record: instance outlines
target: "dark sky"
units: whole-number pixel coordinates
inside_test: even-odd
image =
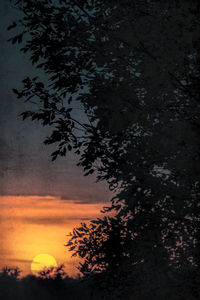
[[[28,75],[35,75],[35,71],[29,62],[28,57],[19,52],[19,47],[8,43],[7,40],[12,33],[6,30],[7,26],[17,17],[18,11],[10,7],[9,0],[1,0],[0,17],[0,49],[1,53],[0,60],[0,82],[1,96],[0,119],[0,195],[58,195],[65,199],[79,200],[85,202],[99,202],[108,200],[110,196],[108,189],[104,183],[95,183],[95,177],[84,177],[81,169],[75,166],[77,161],[73,155],[58,159],[52,163],[50,158],[50,154],[55,148],[43,145],[43,140],[48,134],[48,128],[42,128],[39,124],[28,121],[25,122],[20,119],[19,114],[28,108],[26,104],[18,100],[12,92],[12,87],[16,88],[20,86],[20,81]],[[79,119],[84,117],[80,114]]]

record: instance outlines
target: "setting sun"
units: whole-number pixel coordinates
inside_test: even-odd
[[[31,270],[33,274],[36,274],[46,268],[55,267],[57,267],[57,263],[53,256],[52,256],[48,254],[38,254],[33,260],[31,266]]]

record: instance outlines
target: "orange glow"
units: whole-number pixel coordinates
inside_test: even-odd
[[[79,226],[80,222],[86,222],[100,215],[100,210],[107,203],[97,204],[81,204],[75,201],[63,200],[57,197],[47,196],[0,196],[0,241],[1,245],[0,252],[0,269],[6,266],[13,267],[18,266],[22,271],[22,277],[31,273],[31,264],[34,257],[41,253],[50,253],[55,259],[58,265],[64,263],[65,265],[67,274],[73,276],[78,273],[77,268],[78,262],[77,258],[71,258],[71,254],[65,246],[68,237],[66,235],[70,233],[74,227]]]
[[[33,274],[37,275],[38,273],[39,272],[45,269],[47,269],[51,267],[57,267],[57,263],[53,256],[52,256],[48,254],[40,254],[35,257],[34,258],[32,263],[31,264],[31,270]]]

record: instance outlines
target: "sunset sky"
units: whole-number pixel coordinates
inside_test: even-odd
[[[44,146],[43,141],[48,134],[48,128],[42,128],[39,124],[27,121],[23,122],[19,117],[20,113],[28,109],[27,104],[18,101],[12,91],[13,87],[18,88],[22,79],[27,76],[35,74],[29,60],[18,51],[18,47],[6,42],[10,33],[5,30],[17,15],[17,11],[11,8],[8,0],[2,0],[0,11],[0,49],[1,53],[0,60],[0,84],[1,94],[0,117],[0,240],[0,269],[4,266],[19,266],[25,275],[30,272],[30,265],[34,256],[43,252],[53,255],[58,263],[65,263],[69,274],[74,275],[76,271],[74,262],[64,246],[66,242],[66,235],[75,226],[84,220],[86,221],[97,216],[100,209],[110,200],[111,195],[105,183],[95,183],[95,177],[84,177],[81,169],[76,167],[77,159],[73,154],[64,158],[51,162],[50,154],[55,148]],[[85,117],[78,111],[80,120]]]
[[[78,263],[77,259],[72,259],[71,254],[64,245],[68,240],[67,234],[71,232],[74,226],[79,226],[80,222],[87,222],[98,215],[103,204],[83,204],[68,200],[62,200],[58,197],[48,196],[0,196],[0,243],[1,247],[0,252],[0,268],[7,266],[13,267],[17,266],[23,271],[22,276],[31,273],[31,263],[34,257],[39,254],[51,254],[56,260],[58,265],[64,263],[66,272],[70,275],[76,275]]]

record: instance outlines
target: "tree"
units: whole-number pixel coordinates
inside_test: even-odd
[[[18,267],[14,268],[11,268],[5,267],[1,270],[0,274],[0,278],[4,280],[11,280],[16,281],[18,279],[21,272]]]
[[[125,243],[131,265],[141,262],[141,267],[151,262],[150,270],[154,264],[156,274],[160,266],[171,265],[181,272],[199,266],[198,244],[199,236],[199,210],[198,201],[200,193],[199,178],[200,169],[199,160],[199,74],[199,12],[200,6],[198,1],[158,1],[154,0],[138,1],[106,1],[97,0],[77,1],[59,0],[31,1],[19,0],[14,3],[25,14],[22,19],[12,24],[9,28],[21,27],[21,31],[10,40],[14,43],[18,42],[23,44],[21,51],[30,53],[30,58],[33,64],[47,75],[48,83],[43,82],[37,77],[23,80],[24,87],[21,91],[15,90],[17,97],[40,104],[40,108],[22,113],[24,119],[30,117],[52,127],[52,135],[45,140],[45,144],[58,143],[58,148],[52,155],[53,161],[59,155],[66,155],[67,151],[73,150],[80,158],[78,165],[83,167],[86,175],[96,172],[97,180],[106,180],[115,192],[111,207],[116,213],[115,218],[100,219],[89,228],[85,225],[75,231],[71,241],[71,249],[86,259],[81,271],[107,270],[113,257],[118,257],[115,248],[110,259],[110,242],[115,234],[120,233],[119,243]],[[82,124],[73,114],[73,103],[79,103],[83,109],[88,121]],[[121,253],[122,262],[126,259],[127,253]],[[83,253],[83,245],[89,250]],[[117,221],[119,226],[111,227]],[[116,269],[118,264],[114,259]]]

